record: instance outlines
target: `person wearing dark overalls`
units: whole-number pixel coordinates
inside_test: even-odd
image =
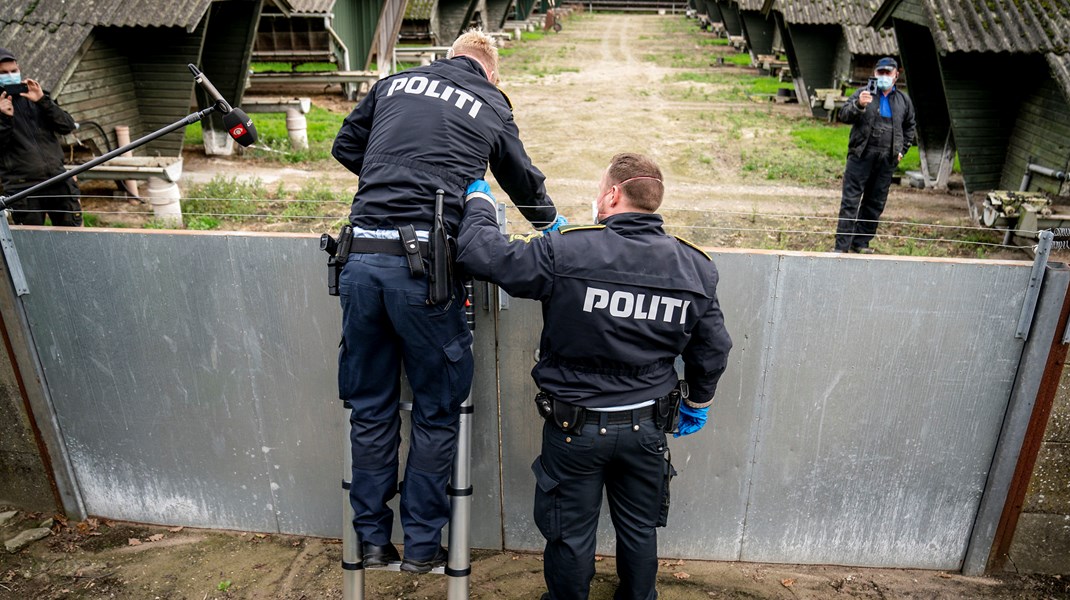
[[[397,493],[400,434],[399,406],[402,364],[413,392],[412,427],[400,507],[404,538],[403,570],[422,573],[445,563],[447,554],[440,544],[442,529],[450,519],[447,489],[456,448],[460,406],[469,393],[473,377],[472,336],[465,322],[463,281],[453,281],[445,298],[430,302],[428,273],[428,232],[434,221],[436,191],[444,191],[443,221],[450,235],[456,235],[467,184],[484,177],[488,167],[531,225],[543,230],[558,221],[557,211],[545,191],[543,174],[532,164],[522,145],[507,97],[496,87],[498,58],[492,38],[475,30],[458,37],[447,59],[402,72],[377,82],[344,122],[333,145],[332,156],[360,178],[350,217],[352,243],[342,250],[345,263],[337,282],[343,313],[343,332],[339,355],[339,394],[351,405],[352,479],[350,494],[365,567],[382,566],[401,558],[390,540],[394,515],[386,503]]]
[[[688,241],[666,234],[658,210],[664,193],[662,173],[652,160],[637,154],[618,154],[603,174],[596,201],[598,224],[565,228],[556,233],[503,237],[498,230],[494,202],[484,181],[470,187],[460,232],[458,261],[472,276],[495,283],[512,296],[541,300],[544,320],[537,363],[531,374],[540,391],[535,407],[544,418],[541,455],[532,464],[535,481],[534,521],[545,538],[544,575],[550,600],[586,600],[595,570],[596,528],[605,487],[617,540],[617,599],[649,600],[656,597],[657,527],[664,526],[668,517],[669,481],[674,474],[665,433],[691,434],[703,427],[719,380],[726,367],[731,343],[716,294],[718,274],[711,257]],[[674,364],[682,356],[686,383],[680,382]]]
[[[891,56],[878,60],[875,70],[875,92],[863,87],[858,89],[838,112],[840,121],[851,124],[847,162],[843,178],[841,203],[834,248],[835,252],[873,253],[870,243],[876,232],[880,217],[885,207],[893,174],[899,162],[911,147],[915,133],[915,110],[909,97],[894,87],[899,75],[897,62]]]

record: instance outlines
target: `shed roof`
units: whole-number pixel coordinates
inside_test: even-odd
[[[331,13],[335,4],[335,0],[271,0],[287,14],[322,14],[326,15]]]
[[[817,24],[867,25],[880,3],[876,0],[764,0],[763,11],[767,13],[772,10],[781,12],[786,23]]]
[[[408,0],[404,17],[407,20],[430,20],[438,0]]]
[[[181,27],[193,32],[213,0],[7,0],[12,6],[0,12],[0,37],[17,58],[21,69],[48,89],[55,88],[65,71],[95,27]]]
[[[53,90],[59,81],[67,67],[73,60],[93,28],[88,25],[61,25],[53,26],[0,22],[0,37],[15,56],[25,77],[37,80],[46,90]]]
[[[956,52],[1007,52],[1016,53],[1051,52],[1062,55],[1070,51],[1070,0],[920,0],[929,18],[935,44],[941,53]],[[874,27],[889,26],[891,17],[902,0],[884,0],[869,24]]]
[[[761,11],[766,0],[738,0],[739,9],[746,11]]]
[[[898,48],[893,31],[883,29],[876,31],[864,25],[843,25],[843,31],[850,53],[858,55],[886,56],[898,54]]]
[[[152,0],[8,0],[9,6],[0,16],[0,22],[42,25],[81,25],[100,26],[183,27],[192,32],[213,0],[186,0],[182,1]]]

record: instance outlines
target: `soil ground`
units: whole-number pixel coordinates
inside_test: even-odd
[[[790,161],[798,152],[784,128],[809,117],[804,108],[733,95],[732,77],[695,82],[677,76],[696,71],[734,76],[754,71],[730,66],[711,67],[713,55],[728,49],[705,46],[694,24],[678,16],[586,15],[566,21],[564,32],[522,45],[503,59],[504,87],[516,107],[516,118],[533,161],[546,173],[548,190],[572,223],[588,222],[600,172],[617,151],[639,151],[656,157],[666,174],[667,198],[664,210],[671,229],[704,245],[805,250],[830,250],[840,195],[836,176],[812,179],[795,171],[780,179],[746,167],[746,160],[785,152]],[[0,553],[0,599],[116,598],[133,600],[235,598],[285,600],[341,598],[340,544],[335,540],[288,536],[157,527],[92,519],[83,523],[56,523],[53,535],[14,554]],[[1070,584],[1062,578],[1008,573],[982,579],[936,571],[710,562],[663,558],[659,571],[659,596],[667,600],[704,599],[945,598],[1010,599],[1070,598]],[[893,188],[880,232],[901,236],[879,238],[874,246],[886,253],[1028,259],[1021,251],[999,247],[1000,234],[972,228],[960,184],[947,193]],[[186,153],[184,185],[204,183],[221,173],[296,188],[313,179],[339,189],[338,218],[344,217],[356,179],[331,160],[298,165],[245,157],[211,159],[193,149]],[[477,551],[473,555],[472,599],[537,599],[543,591],[541,557],[532,553]],[[368,600],[445,598],[445,578],[370,571],[368,578]],[[609,556],[598,561],[591,599],[612,598],[616,566]],[[110,223],[136,225],[141,206],[87,198],[87,210],[131,212],[126,222],[121,215],[109,217]],[[239,228],[323,232],[322,220],[311,223],[246,223]],[[0,531],[4,541],[50,515],[24,513]],[[353,105],[339,96],[313,94],[315,104],[345,114]],[[947,235],[961,243],[926,241]]]
[[[305,600],[341,598],[341,546],[336,540],[290,536],[158,527],[91,519],[82,523],[56,523],[53,535],[15,554],[0,553],[0,600],[118,599],[133,600],[206,600],[210,599]],[[1070,583],[1057,577],[1002,574],[997,577],[967,577],[954,573],[918,570],[715,562],[662,558],[658,576],[659,598],[664,600],[757,599],[809,600],[832,599],[952,599],[1021,600],[1070,598]],[[476,550],[472,556],[471,597],[475,600],[538,600],[544,589],[541,558],[538,554]],[[367,600],[417,600],[446,598],[446,577],[369,570],[366,576]],[[616,583],[614,559],[598,557],[590,599],[610,600]],[[36,525],[48,515],[21,513],[14,523],[0,529],[0,538],[7,539],[19,531]]]

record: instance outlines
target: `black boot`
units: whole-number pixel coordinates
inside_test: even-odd
[[[366,542],[362,544],[363,562],[364,567],[368,568],[381,567],[386,566],[392,562],[396,562],[402,560],[396,548],[391,544],[381,545],[376,545]]]
[[[447,563],[448,555],[446,549],[440,546],[434,557],[426,561],[419,561],[411,559],[407,557],[403,560],[400,569],[403,571],[415,573],[426,573],[439,566],[443,566]]]

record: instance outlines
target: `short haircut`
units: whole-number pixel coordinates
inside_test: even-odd
[[[498,51],[494,38],[477,28],[473,28],[466,31],[455,40],[447,54],[447,58],[452,58],[459,55],[468,55],[476,58],[490,67],[494,73],[496,79],[499,64]],[[490,72],[486,76],[491,77]]]
[[[663,200],[664,188],[662,172],[653,160],[645,156],[634,153],[620,153],[613,157],[608,168],[608,184],[613,185],[620,185],[631,205],[637,208],[651,212],[655,212],[660,206]]]

